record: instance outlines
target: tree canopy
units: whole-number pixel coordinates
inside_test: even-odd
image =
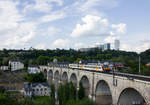
[[[26,80],[31,83],[40,82],[46,82],[46,79],[42,73],[38,73],[34,74],[29,74],[25,77],[25,81]]]
[[[150,69],[146,67],[145,66],[146,63],[150,62],[150,49],[145,51],[140,54],[135,53],[137,52],[118,51],[114,50],[110,50],[104,51],[96,49],[94,50],[83,52],[71,49],[67,50],[62,49],[48,50],[50,49],[44,50],[31,49],[29,50],[11,50],[3,49],[5,50],[0,50],[0,65],[7,64],[9,59],[14,58],[20,59],[25,65],[25,66],[32,65],[47,65],[48,62],[52,62],[55,58],[60,62],[78,63],[81,60],[96,61],[94,60],[103,61],[122,62],[127,68],[131,68],[126,71],[129,73],[138,73],[138,60],[139,54],[141,57],[141,64],[142,74],[145,75],[149,75]]]

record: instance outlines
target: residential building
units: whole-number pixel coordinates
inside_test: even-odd
[[[110,50],[110,43],[106,43],[105,45],[104,43],[104,50]]]
[[[24,83],[24,91],[23,92],[24,96],[28,97],[32,97],[32,89],[30,84],[28,83]]]
[[[29,74],[33,74],[40,73],[40,68],[37,66],[29,66],[28,68],[28,72]]]
[[[150,62],[145,65],[149,67],[150,67]]]
[[[80,48],[79,51],[84,52],[90,51],[94,51],[96,48],[97,47],[94,47],[90,48]]]
[[[119,40],[115,40],[114,45],[115,50],[119,50],[120,48],[120,41]]]
[[[50,94],[50,88],[48,84],[49,83],[43,82],[45,83],[30,83],[32,84],[26,83],[24,85],[24,96],[30,96],[28,97],[37,96],[49,96]]]
[[[123,68],[124,66],[125,65],[120,62],[115,62],[114,65],[116,68]]]
[[[9,70],[9,67],[7,66],[0,66],[0,70],[3,71]]]
[[[98,49],[103,50],[104,50],[104,44],[103,46],[102,44],[98,46]]]
[[[10,60],[9,63],[10,70],[13,71],[20,70],[24,68],[24,64],[22,63],[18,60]]]
[[[102,50],[102,51],[106,50],[110,50],[111,48],[111,44],[110,43],[106,43],[104,44],[96,45],[95,47],[85,48],[80,48],[79,51],[83,52],[90,51],[94,51],[96,49]]]

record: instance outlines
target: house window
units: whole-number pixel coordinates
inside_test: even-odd
[[[36,90],[39,91],[39,89]]]
[[[43,88],[41,88],[41,91],[43,91]]]
[[[45,92],[47,89],[48,88],[45,88]]]
[[[36,89],[33,89],[33,93],[35,90]]]

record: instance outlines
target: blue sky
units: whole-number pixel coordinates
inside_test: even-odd
[[[150,8],[150,0],[0,0],[0,42],[1,40],[0,49],[6,48],[9,49],[19,49],[24,48],[28,49],[32,47],[39,49],[48,49],[63,48],[67,49],[71,48],[78,49],[84,47],[90,47],[95,46],[99,44],[106,43],[108,42],[112,44],[113,49],[113,44],[115,39],[119,39],[121,43],[120,49],[123,50],[140,52],[150,48],[150,13],[149,14]]]

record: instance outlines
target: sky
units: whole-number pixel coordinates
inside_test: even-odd
[[[146,50],[150,48],[150,12],[149,14],[150,8],[150,0],[0,0],[0,49],[6,48],[7,49],[28,49],[31,47],[38,49],[53,49],[57,48],[64,49],[71,49],[69,48],[77,49],[87,47],[91,47],[100,44],[107,43],[111,43],[113,49],[114,41],[116,39],[120,40],[120,50],[141,52]]]

